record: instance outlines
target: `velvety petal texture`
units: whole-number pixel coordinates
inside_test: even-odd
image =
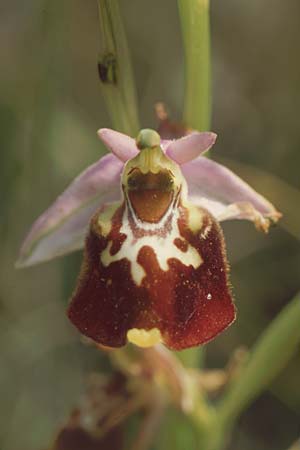
[[[230,325],[235,317],[235,309],[232,301],[227,278],[227,265],[222,232],[218,224],[206,211],[199,208],[198,213],[203,223],[195,233],[188,228],[188,209],[180,206],[179,231],[177,241],[172,244],[178,247],[181,258],[170,257],[167,268],[162,268],[158,256],[157,247],[151,245],[151,231],[144,230],[145,235],[137,234],[131,237],[129,231],[125,237],[122,226],[126,209],[123,203],[112,216],[109,235],[105,235],[105,230],[109,227],[100,218],[105,212],[97,213],[93,219],[87,240],[84,261],[77,288],[72,298],[68,313],[70,319],[82,333],[105,346],[118,347],[126,344],[128,332],[133,329],[149,330],[158,329],[162,337],[162,342],[170,348],[178,350],[202,344],[210,340]],[[130,249],[134,249],[134,244],[125,252],[123,257],[115,258],[110,264],[106,264],[101,258],[108,247],[112,258],[117,254],[128,239],[141,239],[148,234],[150,243],[142,246],[137,254],[131,253]],[[193,267],[192,263],[182,262],[190,244],[198,254],[200,263],[197,267]],[[143,271],[143,278],[138,283],[133,268],[133,257]],[[165,230],[166,236],[170,233],[168,225]],[[158,238],[158,245],[162,245]],[[156,232],[162,233],[161,229]]]
[[[17,264],[19,267],[32,265],[65,254],[83,247],[85,235],[86,235],[90,218],[98,208],[106,202],[120,199],[120,176],[122,171],[123,165],[121,161],[113,155],[106,155],[97,162],[89,167],[73,181],[70,185],[56,200],[36,221],[33,225],[22,246]]]
[[[140,152],[126,164],[122,174],[123,201],[105,206],[93,216],[86,242],[84,260],[77,287],[72,297],[68,312],[69,319],[81,332],[103,346],[120,347],[128,341],[144,347],[162,342],[170,348],[179,350],[206,343],[230,325],[235,317],[235,309],[231,296],[227,273],[227,262],[222,231],[217,222],[207,210],[193,205],[187,199],[186,181],[177,163],[167,157],[159,144],[159,136],[151,130],[142,130],[137,140]]]
[[[228,327],[235,320],[235,311],[228,280],[228,267],[223,235],[218,221],[232,219],[247,219],[253,221],[258,228],[267,231],[270,224],[276,222],[280,216],[273,205],[227,168],[201,155],[215,143],[215,133],[192,133],[178,140],[160,142],[160,136],[153,130],[142,130],[136,141],[121,133],[107,129],[100,129],[98,135],[113,154],[106,155],[83,172],[33,225],[22,247],[18,265],[23,266],[34,264],[82,248],[86,236],[83,266],[68,309],[68,315],[73,324],[85,335],[104,346],[119,347],[129,341],[144,347],[162,342],[172,349],[179,350],[206,343]]]

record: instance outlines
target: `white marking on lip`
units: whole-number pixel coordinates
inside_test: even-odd
[[[110,253],[112,242],[111,240],[101,255],[101,261],[106,267],[113,262],[118,261],[125,258],[131,262],[131,274],[133,279],[137,285],[141,285],[143,278],[147,275],[144,269],[137,261],[140,250],[145,246],[151,247],[155,253],[160,269],[167,272],[169,269],[168,259],[174,258],[178,260],[186,266],[199,267],[203,261],[197,250],[188,243],[187,251],[183,252],[173,243],[176,238],[182,238],[178,227],[179,211],[172,203],[168,210],[159,223],[146,223],[141,221],[135,216],[130,204],[126,202],[126,207],[124,211],[120,233],[125,234],[126,238],[123,243],[120,249],[116,254],[112,255]],[[141,229],[157,233],[136,238],[133,234],[129,220],[129,213],[131,214],[136,226]],[[163,237],[160,233],[170,216],[172,214],[171,226],[169,231]]]

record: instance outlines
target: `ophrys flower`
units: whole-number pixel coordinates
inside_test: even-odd
[[[102,345],[116,347],[124,345],[128,339],[144,347],[162,341],[170,348],[181,349],[205,343],[222,331],[234,320],[235,313],[227,278],[227,263],[223,235],[218,221],[241,217],[254,221],[257,227],[267,230],[270,222],[276,222],[280,215],[270,203],[225,167],[200,155],[214,144],[216,135],[212,133],[194,133],[175,141],[160,141],[159,135],[151,130],[142,130],[136,141],[115,131],[103,129],[98,134],[113,153],[104,157],[80,175],[44,214],[34,224],[21,249],[20,265],[30,265],[82,247],[86,233],[84,259],[77,287],[72,297],[68,312],[70,318],[80,331]]]

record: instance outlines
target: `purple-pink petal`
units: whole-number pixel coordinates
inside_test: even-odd
[[[216,140],[217,136],[214,132],[194,132],[177,140],[174,140],[164,144],[166,150],[166,154],[172,159],[180,165],[192,160],[196,158],[206,151],[210,149],[214,144]]]
[[[113,155],[108,154],[82,172],[43,214],[35,221],[23,243],[17,264],[20,267],[32,265],[70,252],[83,247],[84,239],[90,218],[98,208],[99,208],[106,202],[117,200],[120,198],[120,177],[123,166],[123,163]]]
[[[90,218],[98,208],[102,207],[104,203],[121,199],[120,177],[125,162],[135,156],[139,152],[135,140],[128,136],[110,129],[100,129],[98,133],[103,142],[114,154],[106,155],[79,175],[56,201],[36,220],[23,243],[17,263],[18,266],[27,266],[59,256],[82,247]],[[169,157],[181,165],[182,171],[187,181],[189,190],[189,197],[192,202],[208,209],[219,221],[231,219],[247,219],[253,221],[257,227],[266,231],[271,222],[276,222],[281,216],[274,206],[231,171],[225,167],[209,159],[199,156],[213,145],[216,139],[216,134],[209,132],[194,132],[189,135],[174,141],[162,140],[161,144],[163,149]]]
[[[103,142],[108,149],[120,160],[124,162],[134,157],[139,151],[137,147],[134,139],[122,133],[109,129],[104,128],[99,130],[98,130],[97,134]]]
[[[181,169],[188,183],[189,197],[191,201],[206,208],[220,221],[232,219],[245,219],[253,221],[257,227],[266,232],[271,222],[277,222],[281,215],[272,204],[240,178],[227,168],[220,164],[207,158],[201,157],[182,165]]]

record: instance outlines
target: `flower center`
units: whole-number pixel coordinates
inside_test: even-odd
[[[145,174],[140,171],[141,170],[136,168],[129,174],[128,181],[127,195],[135,215],[142,221],[153,223],[156,223],[160,221],[167,211],[174,197],[174,181],[171,172],[167,170],[162,170],[157,173],[149,172]]]

